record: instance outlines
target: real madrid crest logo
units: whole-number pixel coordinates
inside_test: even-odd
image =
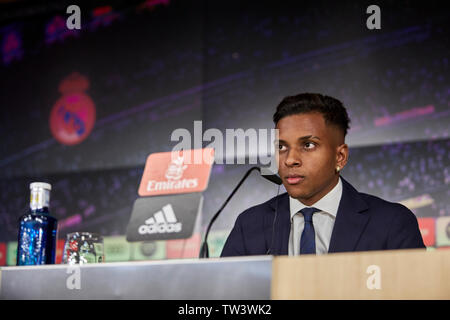
[[[89,80],[84,76],[76,72],[74,72],[63,80],[59,86],[59,90],[63,96],[54,104],[50,116],[50,128],[53,135],[56,140],[65,145],[72,145],[79,144],[89,136],[94,126],[96,115],[95,105],[90,97],[85,92],[89,87]]]

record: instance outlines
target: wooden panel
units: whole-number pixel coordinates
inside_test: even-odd
[[[337,253],[319,256],[276,257],[273,262],[273,269],[271,299],[450,299],[450,250],[439,250],[430,252],[415,249],[413,250],[376,251],[371,252]]]

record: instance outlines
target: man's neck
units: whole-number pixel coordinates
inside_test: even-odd
[[[338,184],[340,175],[337,175],[333,182],[331,183],[325,188],[321,191],[317,193],[313,196],[307,199],[300,198],[296,198],[296,200],[297,200],[304,204],[304,205],[309,207],[314,205],[317,202],[324,197]]]

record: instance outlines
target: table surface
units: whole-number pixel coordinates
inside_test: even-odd
[[[169,260],[107,263],[78,265],[53,265],[0,267],[0,299],[132,299],[179,299],[183,300],[198,299],[202,300],[231,299],[243,300],[247,299],[263,300],[270,299],[273,256],[252,256],[254,257]]]

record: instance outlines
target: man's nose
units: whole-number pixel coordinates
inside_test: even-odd
[[[300,155],[298,151],[294,149],[291,149],[287,154],[287,156],[285,160],[285,165],[288,166],[300,166],[302,163],[300,157]]]

